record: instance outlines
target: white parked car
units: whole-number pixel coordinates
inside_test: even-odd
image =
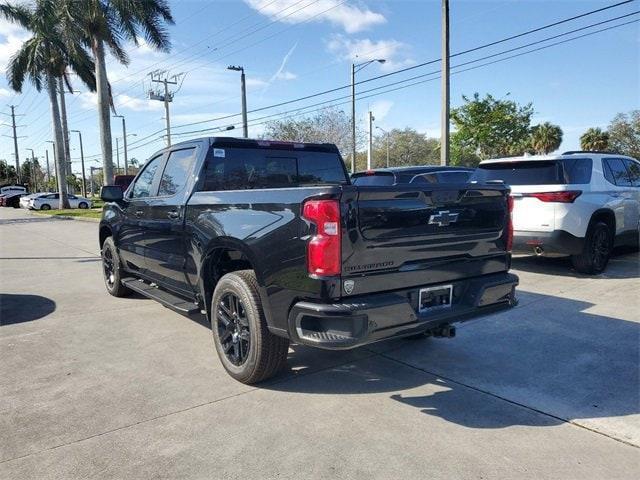
[[[40,196],[47,195],[48,195],[52,192],[38,192],[40,193],[36,193],[27,195],[21,197],[19,201],[19,206],[22,208],[26,208],[26,209],[30,208],[30,203],[31,199],[36,198]]]
[[[514,201],[513,216],[514,240],[513,251],[532,253],[539,255],[570,255],[574,266],[580,272],[592,274],[601,272],[605,269],[614,245],[638,245],[640,237],[640,162],[630,157],[608,153],[579,151],[550,156],[538,156],[496,159],[481,162],[472,179],[476,181],[502,181],[511,186]]]
[[[29,203],[29,208],[37,210],[44,210],[57,209],[59,205],[59,193],[51,193],[40,196],[31,199]],[[91,200],[84,197],[69,194],[68,196],[70,208],[77,208],[84,209],[91,208],[92,204]]]

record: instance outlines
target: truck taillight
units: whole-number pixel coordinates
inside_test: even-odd
[[[303,205],[303,216],[316,225],[317,232],[310,240],[307,246],[307,267],[310,274],[321,276],[335,276],[341,274],[341,239],[340,216],[340,206],[338,200],[310,200]]]
[[[507,222],[507,231],[506,244],[505,248],[509,253],[512,249],[514,232],[513,225],[513,216],[514,198],[510,195],[508,195],[507,200],[508,213]]]
[[[522,196],[528,197],[532,197],[544,202],[571,203],[573,203],[577,197],[581,195],[582,191],[558,191],[556,192],[526,193]]]

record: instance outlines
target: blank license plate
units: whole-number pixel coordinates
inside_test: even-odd
[[[451,306],[452,300],[452,285],[446,285],[442,286],[438,286],[421,289],[419,295],[419,311],[420,313],[452,307]]]

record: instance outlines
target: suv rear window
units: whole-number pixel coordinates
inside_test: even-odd
[[[569,158],[571,159],[548,160],[541,160],[509,161],[492,163],[481,165],[477,168],[471,180],[480,182],[500,180],[509,185],[548,185],[587,184],[591,181],[592,160],[588,158]]]
[[[290,150],[233,148],[220,149],[212,147],[207,158],[203,191],[234,190],[268,188],[283,188],[309,185],[344,184],[349,182],[341,159],[337,153]]]

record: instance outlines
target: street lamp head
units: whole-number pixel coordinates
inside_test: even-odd
[[[72,129],[68,131],[71,132],[80,133],[80,131],[78,130]]]
[[[114,114],[113,117],[116,118],[124,118],[124,115],[122,115]]]
[[[226,68],[229,70],[236,71],[244,71],[243,67],[241,66],[236,66],[230,65]]]
[[[386,59],[376,59],[377,62],[381,64],[384,64],[386,61]]]
[[[235,128],[235,126],[234,125],[230,125],[226,127],[225,130],[226,131],[234,130]]]

